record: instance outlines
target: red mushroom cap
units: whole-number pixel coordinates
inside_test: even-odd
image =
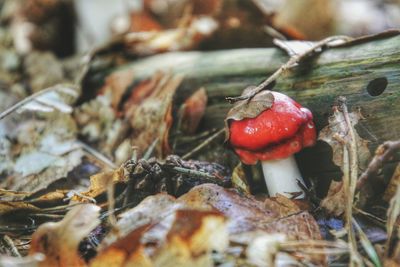
[[[286,158],[306,147],[314,145],[316,141],[316,132],[312,114],[309,110],[303,107],[292,99],[284,94],[276,92],[271,92],[275,98],[272,107],[262,112],[256,118],[248,118],[241,120],[233,120],[230,124],[229,128],[230,132],[229,142],[244,164],[254,164],[259,160],[263,161]]]

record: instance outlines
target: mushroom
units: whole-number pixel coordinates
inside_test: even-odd
[[[314,145],[316,141],[316,132],[314,123],[312,113],[289,97],[281,93],[271,91],[267,93],[274,95],[272,106],[262,111],[254,118],[245,118],[238,120],[231,120],[229,126],[229,142],[232,147],[243,163],[251,165],[256,164],[259,159],[261,162],[265,180],[268,190],[270,196],[274,196],[278,193],[288,196],[295,192],[303,192],[296,180],[304,183],[293,155],[298,152],[304,147],[308,147]],[[249,101],[249,106],[253,103]]]

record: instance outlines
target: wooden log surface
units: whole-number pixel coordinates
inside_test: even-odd
[[[334,100],[341,95],[347,97],[349,110],[359,109],[365,118],[358,124],[356,128],[361,137],[370,141],[371,152],[379,144],[386,140],[400,139],[400,35],[394,35],[356,43],[347,46],[328,49],[302,62],[297,66],[288,70],[278,80],[273,90],[280,91],[290,96],[313,112],[318,131],[325,126]],[[136,80],[143,80],[158,71],[164,71],[182,74],[185,78],[177,93],[178,102],[203,85],[207,91],[209,102],[203,122],[202,130],[213,128],[222,128],[226,114],[231,106],[225,99],[226,96],[233,96],[240,95],[243,89],[250,85],[257,85],[265,79],[289,59],[288,55],[283,51],[277,48],[262,48],[258,49],[240,49],[205,52],[178,52],[162,54],[138,60],[120,68],[132,70]],[[309,176],[326,176],[339,170],[331,164],[329,146],[320,144],[300,159]]]

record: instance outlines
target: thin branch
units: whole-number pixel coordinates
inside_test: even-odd
[[[93,156],[99,160],[104,163],[108,166],[113,169],[116,169],[118,166],[105,156],[93,148],[81,141],[77,140],[76,142],[80,147]]]
[[[151,156],[153,153],[159,141],[159,140],[158,136],[150,145],[147,149],[145,153],[142,158],[145,160],[148,160]]]
[[[178,173],[179,173],[196,176],[205,178],[210,179],[215,179],[215,176],[209,174],[201,171],[194,170],[181,167],[178,167],[176,166],[172,168],[172,170]]]
[[[297,64],[302,60],[316,51],[325,47],[330,43],[340,40],[347,41],[351,40],[351,38],[346,36],[333,36],[324,39],[318,42],[314,45],[302,53],[293,56],[284,64],[269,77],[264,81],[248,93],[244,95],[236,97],[228,97],[225,99],[232,103],[242,100],[247,100],[249,101],[256,95],[267,88],[267,86],[276,80],[282,73],[291,68]]]
[[[114,231],[118,231],[118,229],[116,225],[117,221],[117,220],[114,213],[115,207],[115,185],[114,185],[112,177],[107,181],[107,190],[108,208],[109,214],[108,218],[108,222]]]
[[[42,95],[51,91],[54,91],[62,89],[66,87],[69,87],[75,89],[76,91],[78,87],[72,84],[59,84],[54,86],[53,86],[37,92],[23,99],[1,113],[0,114],[0,120],[4,118],[10,114],[14,112],[23,106],[34,100],[38,97]]]
[[[221,129],[215,133],[211,136],[205,140],[196,147],[189,152],[183,156],[181,158],[184,160],[191,158],[194,155],[206,147],[216,139],[223,133],[226,131],[223,129]]]
[[[376,149],[375,154],[373,158],[370,162],[367,168],[361,175],[358,180],[356,187],[357,190],[360,190],[362,187],[367,181],[369,179],[373,178],[377,176],[379,171],[383,166],[384,163],[391,159],[395,152],[399,150],[400,150],[400,140],[395,140],[397,141],[387,141],[385,142]]]

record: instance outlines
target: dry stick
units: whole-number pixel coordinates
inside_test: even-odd
[[[78,140],[75,142],[82,148],[90,154],[95,157],[102,162],[109,166],[110,168],[115,169],[119,166],[115,164],[105,156],[96,150],[85,143]]]
[[[75,89],[76,90],[77,90],[77,86],[70,84],[58,84],[60,85],[53,86],[37,92],[23,99],[4,111],[0,114],[0,120],[4,118],[15,111],[21,107],[34,100],[38,97],[42,95],[51,91],[55,91],[66,87],[70,87]]]
[[[384,226],[386,222],[387,221],[374,215],[358,208],[354,206],[353,207],[353,211],[357,214],[359,214],[364,216],[371,220],[372,220],[376,221],[374,222],[382,226]]]
[[[182,167],[178,167],[176,166],[172,168],[172,170],[178,173],[179,173],[196,176],[209,179],[214,179],[217,178],[213,175],[209,174],[205,172],[195,170],[191,169],[184,168]]]
[[[322,48],[332,42],[338,40],[349,41],[353,38],[346,36],[333,36],[324,39],[318,42],[314,45],[302,53],[294,55],[268,78],[263,82],[249,92],[248,94],[236,97],[228,97],[225,99],[232,103],[242,100],[250,100],[256,95],[262,91],[270,84],[278,78],[283,72],[292,67],[298,63],[306,57],[313,53],[317,50]]]
[[[347,244],[343,242],[320,240],[305,240],[303,241],[287,241],[280,244],[280,250],[288,253],[293,252],[299,252],[299,248],[301,249],[301,253],[306,254],[312,254],[316,255],[320,254],[325,255],[341,255],[349,253],[349,249]]]
[[[158,144],[159,140],[158,136],[150,145],[147,149],[145,153],[142,158],[145,160],[148,160],[150,158],[154,151],[157,144]]]
[[[226,130],[222,129],[221,129],[208,138],[196,147],[186,154],[181,157],[181,158],[185,160],[188,159],[201,150],[205,147],[207,146],[222,134]]]
[[[356,187],[356,190],[360,190],[362,187],[367,181],[369,179],[377,176],[379,171],[383,166],[383,164],[389,160],[397,150],[400,150],[400,140],[395,140],[397,141],[387,141],[385,142],[376,149],[375,154],[373,158],[370,162],[367,168],[361,175],[358,180]]]
[[[112,177],[108,179],[107,184],[107,189],[108,209],[109,213],[108,217],[108,221],[113,230],[117,230],[118,229],[116,226],[117,221],[114,213],[115,207],[115,200],[114,196],[115,190],[115,186],[113,182],[113,177]]]

